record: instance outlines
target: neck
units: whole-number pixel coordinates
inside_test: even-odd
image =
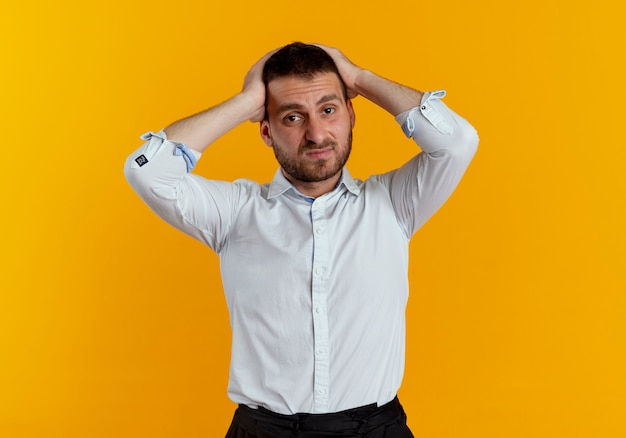
[[[333,190],[337,185],[341,176],[341,171],[335,175],[325,180],[317,182],[305,182],[295,179],[289,175],[284,170],[280,169],[285,177],[298,191],[307,196],[315,198],[319,197]]]

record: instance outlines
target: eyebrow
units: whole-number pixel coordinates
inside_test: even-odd
[[[301,104],[295,103],[287,103],[279,106],[276,112],[281,113],[286,111],[295,110],[299,110],[305,108]],[[316,103],[316,106],[327,102],[336,100],[340,100],[338,95],[334,93],[328,94],[320,98]]]

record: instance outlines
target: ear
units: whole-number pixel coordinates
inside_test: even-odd
[[[347,101],[347,106],[350,117],[351,123],[351,128],[354,128],[355,124],[355,118],[356,118],[354,109],[353,108],[352,101],[353,100],[349,99]]]
[[[267,120],[262,120],[259,125],[260,127],[260,133],[261,137],[267,146],[272,146],[271,129],[270,131],[269,121]]]

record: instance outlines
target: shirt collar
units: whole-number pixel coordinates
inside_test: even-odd
[[[281,168],[278,168],[272,181],[269,187],[267,198],[270,199],[280,196],[290,189],[293,189],[295,193],[301,194],[285,177],[282,172]],[[342,171],[341,177],[335,190],[342,185],[346,187],[346,189],[356,196],[360,195],[360,188],[356,181],[352,177],[345,166]]]

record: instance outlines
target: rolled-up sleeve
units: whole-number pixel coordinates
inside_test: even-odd
[[[415,141],[422,151],[402,167],[386,175],[386,182],[389,186],[393,204],[399,221],[408,239],[439,209],[452,193],[461,179],[476,152],[479,140],[477,133],[472,125],[445,105],[441,100],[446,94],[443,90],[424,93],[420,105],[396,116],[396,121],[400,124],[405,135]]]
[[[236,185],[222,181],[208,180],[190,172],[202,155],[180,143],[169,140],[164,131],[146,133],[141,138],[146,142],[126,159],[124,170],[125,177],[131,186],[146,204],[160,217],[168,223],[218,251],[226,231],[230,224],[233,200],[238,190]]]

